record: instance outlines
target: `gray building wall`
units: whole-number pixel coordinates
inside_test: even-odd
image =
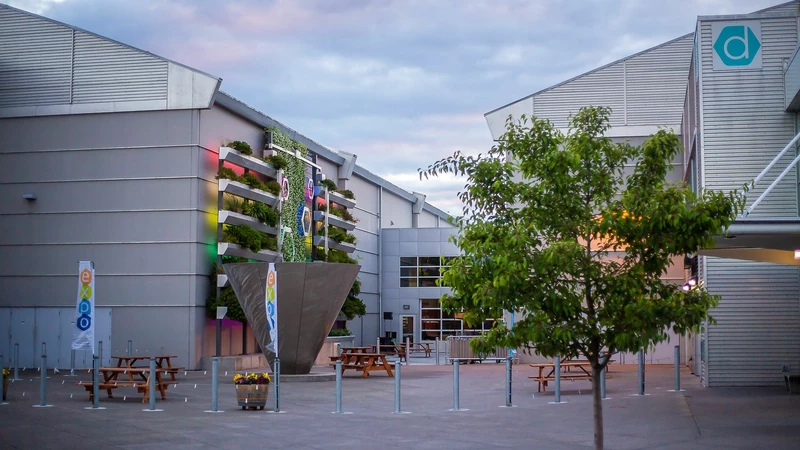
[[[415,329],[415,336],[414,341],[420,341],[420,299],[439,298],[443,295],[450,292],[450,288],[434,287],[400,287],[400,258],[416,256],[426,257],[455,256],[460,255],[460,250],[453,244],[449,242],[450,237],[458,233],[457,228],[398,228],[381,230],[383,250],[382,256],[382,283],[383,311],[393,313],[393,320],[384,322],[384,330],[396,332],[400,337],[402,315],[414,315]],[[409,309],[405,310],[403,305],[408,305]]]
[[[0,308],[75,307],[77,260],[94,260],[97,273],[96,298],[98,307],[112,307],[112,352],[123,351],[129,338],[140,346],[179,354],[179,365],[190,365],[197,359],[196,342],[190,341],[203,308],[198,295],[205,288],[206,278],[198,269],[194,255],[204,250],[197,238],[197,203],[198,149],[191,133],[197,117],[190,111],[164,111],[0,119],[0,166],[16,168],[5,173],[0,181],[0,199],[6,207],[0,213],[0,261]],[[31,203],[22,198],[24,193],[36,193],[37,199]],[[70,340],[72,335],[63,335],[61,340]]]
[[[792,56],[798,40],[797,3],[782,8],[790,15],[769,18],[761,17],[763,69],[759,70],[712,70],[712,24],[716,18],[702,18],[698,21],[699,101],[699,172],[698,176],[702,188],[726,191],[737,189],[757,176],[795,135],[795,115],[784,110],[783,60]],[[800,366],[800,267],[701,257],[701,280],[711,293],[721,295],[719,306],[710,312],[718,323],[708,327],[704,337],[705,349],[698,349],[703,355],[703,381],[708,386],[777,385],[783,383],[780,373],[783,365]],[[753,211],[751,216],[759,218],[794,217],[798,216],[796,172],[792,170]],[[794,152],[788,152],[748,197],[748,207],[795,157]],[[745,18],[721,17],[715,20],[737,21]]]

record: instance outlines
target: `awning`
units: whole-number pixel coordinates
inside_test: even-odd
[[[744,218],[737,219],[730,227],[725,235],[715,237],[716,248],[698,251],[700,255],[792,265],[800,265],[800,260],[794,260],[794,251],[800,248],[800,217],[796,218],[760,218],[756,219]]]

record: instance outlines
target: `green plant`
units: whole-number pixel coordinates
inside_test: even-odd
[[[325,188],[329,191],[335,191],[337,190],[337,186],[335,182],[333,180],[329,179],[325,179],[321,181],[320,180],[320,185]]]
[[[276,153],[267,157],[263,158],[263,160],[277,170],[283,170],[288,166],[288,162],[286,158],[282,155]]]
[[[216,308],[219,306],[223,306],[228,308],[226,315],[227,318],[243,323],[247,322],[246,318],[240,304],[236,297],[235,293],[232,288],[229,286],[221,289],[219,301],[217,301],[216,296],[212,295],[206,302],[206,311],[209,318],[216,318]],[[215,285],[216,287],[216,273],[214,270],[213,273],[212,292]]]
[[[264,184],[261,179],[258,178],[258,176],[251,172],[249,172],[244,174],[240,177],[240,181],[245,184],[254,189],[264,190]]]
[[[263,190],[277,196],[280,192],[281,187],[280,186],[280,185],[277,181],[273,180],[269,180],[263,184],[262,189]]]
[[[225,145],[225,146],[233,149],[245,155],[252,155],[252,149],[250,145],[246,142],[242,141],[232,141]]]
[[[237,175],[233,169],[226,167],[221,167],[218,171],[216,179],[229,179],[235,181],[239,179],[238,175]]]
[[[305,203],[304,195],[306,171],[306,162],[290,155],[280,155],[285,157],[287,164],[284,172],[289,181],[289,197],[284,203],[280,217],[282,225],[292,230],[292,234],[283,243],[281,250],[284,261],[290,262],[307,261],[308,257],[305,240],[298,236],[294,230],[298,230],[297,215],[297,210],[300,205]],[[297,152],[305,158],[308,154],[308,149],[301,143],[294,141],[276,128],[266,128],[265,132],[272,132],[273,143],[291,152]],[[277,189],[276,194],[281,190]]]
[[[357,260],[349,256],[349,254],[343,251],[332,249],[325,253],[324,247],[317,247],[317,259],[321,261],[336,263],[356,264],[359,262]]]
[[[347,209],[331,206],[329,209],[330,214],[338,217],[348,222],[357,223],[358,221]]]
[[[278,214],[275,210],[263,203],[249,201],[245,201],[241,210],[242,213],[255,218],[261,222],[273,227],[277,225],[278,221]]]
[[[606,353],[635,352],[666,340],[668,329],[679,335],[699,328],[704,321],[712,321],[707,312],[719,302],[702,287],[686,290],[661,278],[676,259],[714,244],[714,237],[728,228],[745,205],[742,193],[705,190],[695,195],[689,186],[666,181],[674,157],[683,152],[680,139],[671,131],[659,130],[638,148],[606,138],[611,112],[607,107],[581,108],[570,120],[569,132],[565,135],[548,121],[524,116],[519,120],[507,119],[506,131],[488,153],[477,157],[457,153],[430,166],[419,175],[462,174],[468,179],[459,197],[463,204],[463,216],[458,220],[459,232],[452,240],[464,253],[452,260],[441,281],[453,291],[441,297],[444,310],[464,312],[463,320],[471,326],[489,318],[501,319],[504,311],[515,312],[520,319],[512,328],[496,325],[485,335],[472,341],[472,350],[483,355],[498,347],[526,349],[547,357],[585,357],[591,365],[595,447],[603,449],[603,422],[600,375],[607,365]]]
[[[355,197],[354,192],[348,189],[344,189],[346,190],[336,190],[345,197],[351,200],[355,200]]]
[[[261,232],[261,245],[262,249],[265,249],[273,251],[277,251],[277,238]]]
[[[362,316],[366,314],[366,306],[358,296],[361,294],[361,284],[360,280],[356,279],[351,288],[339,313],[343,315],[349,320],[351,320],[358,316]]]
[[[341,229],[334,226],[328,225],[328,237],[332,240],[338,243],[344,242],[354,244],[356,244],[356,239],[354,235],[348,233]]]
[[[334,328],[329,331],[328,337],[335,337],[352,336],[352,333],[346,328]]]
[[[233,243],[257,253],[262,249],[263,236],[264,234],[246,225],[241,225],[233,226],[227,225],[224,230],[224,236],[226,241]]]
[[[224,209],[230,211],[238,213],[244,213],[244,207],[247,201],[239,197],[231,195],[226,195],[224,198],[223,205]]]

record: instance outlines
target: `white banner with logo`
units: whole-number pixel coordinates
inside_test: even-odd
[[[95,298],[94,294],[95,282],[95,272],[93,263],[90,261],[79,261],[79,282],[74,333],[72,344],[72,350],[91,350],[93,355],[95,352]]]
[[[270,343],[266,348],[274,353],[278,359],[278,317],[277,294],[278,290],[277,277],[277,272],[274,263],[270,263],[268,267],[265,302],[266,314],[270,336]]]

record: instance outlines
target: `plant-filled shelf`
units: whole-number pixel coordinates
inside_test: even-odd
[[[332,214],[328,214],[328,224],[350,231],[355,230],[356,224],[352,222],[347,221],[339,217]],[[325,211],[314,211],[314,221],[324,221],[326,213]]]
[[[250,216],[226,210],[219,210],[218,217],[218,223],[230,225],[247,225],[256,230],[272,235],[278,235],[278,227],[272,227],[260,222],[256,219]]]
[[[257,173],[262,174],[268,177],[275,179],[277,178],[277,170],[271,165],[257,158],[247,155],[245,155],[233,149],[226,147],[220,147],[219,159],[250,170]]]
[[[356,245],[351,243],[343,242],[337,242],[329,238],[328,239],[328,247],[331,249],[343,251],[347,253],[353,253],[356,249]],[[313,244],[316,246],[324,246],[326,238],[320,235],[314,236]]]
[[[271,193],[257,189],[251,188],[246,184],[236,181],[225,179],[219,179],[219,191],[245,198],[274,207],[277,201],[277,197]]]
[[[267,262],[277,262],[280,256],[276,251],[263,249],[257,253],[235,244],[224,242],[218,242],[218,254],[224,256],[233,256]]]
[[[319,196],[323,198],[325,197],[325,193],[328,192],[330,201],[337,204],[349,209],[356,207],[356,201],[352,199],[349,199],[340,193],[339,192],[331,191],[327,190],[324,186],[321,186]]]

